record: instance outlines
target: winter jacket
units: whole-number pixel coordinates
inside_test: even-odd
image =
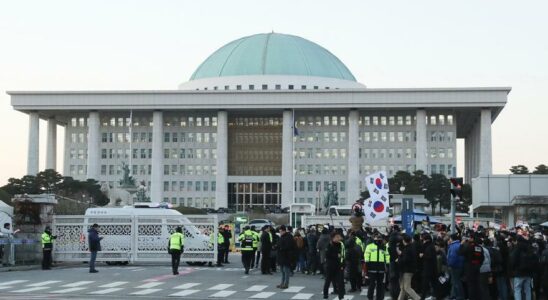
[[[422,261],[422,274],[427,275],[432,274],[436,274],[437,272],[437,256],[435,248],[433,243],[429,240],[428,240],[424,242],[421,253],[423,254]]]
[[[347,241],[345,248],[346,248],[346,257],[347,264],[349,268],[356,271],[360,268],[361,264],[360,263],[362,255],[361,247],[356,244],[355,236]]]
[[[342,242],[336,243],[330,242],[327,247],[326,254],[326,269],[328,273],[335,272],[339,270],[344,267],[344,259],[345,253],[342,252],[343,248]]]
[[[316,233],[315,232],[311,232],[306,236],[307,246],[308,252],[314,253],[317,251],[317,247],[318,237]]]
[[[100,243],[101,239],[98,234],[97,230],[94,228],[90,228],[88,231],[89,250],[90,252],[94,252],[101,251],[101,247]]]
[[[417,269],[417,256],[416,252],[415,247],[413,244],[409,244],[405,246],[404,247],[398,259],[399,270],[404,273],[415,273]]]
[[[483,262],[485,256],[483,252],[483,248],[481,246],[477,245],[472,241],[467,241],[461,244],[458,253],[464,257],[464,267],[465,271],[469,271],[478,272]]]
[[[459,240],[455,241],[454,241],[449,245],[448,250],[447,259],[447,263],[450,268],[457,269],[462,269],[464,264],[464,258],[463,256],[459,254],[459,251],[461,244]]]
[[[325,233],[326,234],[321,234],[318,240],[317,245],[317,249],[320,254],[320,262],[323,263],[325,262],[325,254],[328,246],[330,242],[330,239],[329,234]]]
[[[277,259],[278,265],[283,266],[291,266],[296,250],[296,245],[294,239],[290,233],[286,232],[280,238],[277,245],[278,246],[277,253]]]
[[[261,252],[264,253],[270,253],[272,249],[272,244],[271,237],[269,232],[263,231],[263,232],[260,238],[261,248]]]

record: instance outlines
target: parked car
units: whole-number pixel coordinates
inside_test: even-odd
[[[267,226],[275,226],[275,224],[271,221],[267,219],[254,219],[250,221],[248,225],[251,226],[255,226],[256,230],[260,230],[262,227]]]

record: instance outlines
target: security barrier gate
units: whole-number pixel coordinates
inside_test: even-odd
[[[54,242],[53,256],[56,261],[88,261],[90,256],[87,237],[89,228],[95,223],[99,224],[99,235],[104,237],[101,243],[102,251],[98,252],[97,261],[118,262],[166,262],[171,259],[167,249],[169,236],[175,231],[176,227],[181,226],[185,237],[184,253],[181,257],[181,261],[188,262],[216,262],[218,229],[217,227],[217,215],[197,215],[163,216],[153,215],[149,216],[139,215],[107,216],[96,215],[92,216],[55,216],[52,231],[58,237]]]

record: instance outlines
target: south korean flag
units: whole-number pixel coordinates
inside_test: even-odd
[[[388,210],[389,208],[389,189],[387,176],[385,171],[381,171],[370,175],[365,178],[365,184],[369,191],[370,195],[370,199],[366,202],[364,206],[365,217],[367,223],[372,224],[384,219],[388,218],[389,214]]]

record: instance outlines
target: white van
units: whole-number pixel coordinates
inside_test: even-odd
[[[210,241],[210,232],[203,232],[194,225],[191,225],[191,221],[181,213],[173,209],[169,209],[167,205],[156,203],[136,203],[132,206],[118,207],[106,207],[88,208],[84,214],[85,224],[91,225],[98,222],[100,235],[104,237],[102,244],[109,247],[111,251],[129,251],[127,245],[135,245],[132,239],[135,238],[137,243],[136,249],[131,249],[134,254],[139,255],[140,251],[159,252],[162,254],[167,254],[167,245],[170,234],[177,226],[181,226],[185,237],[185,252],[180,260],[196,262],[194,256],[199,257],[203,257],[203,251],[211,251],[212,245]],[[131,226],[131,222],[136,222],[137,226],[133,233],[128,232],[128,226]],[[87,231],[83,233],[87,237]],[[101,224],[102,221],[108,224]],[[155,216],[162,217],[156,219]],[[113,216],[112,220],[109,216]],[[126,216],[130,218],[123,218]]]
[[[337,216],[351,216],[352,214],[352,205],[334,205],[329,207],[326,214],[328,215]]]

